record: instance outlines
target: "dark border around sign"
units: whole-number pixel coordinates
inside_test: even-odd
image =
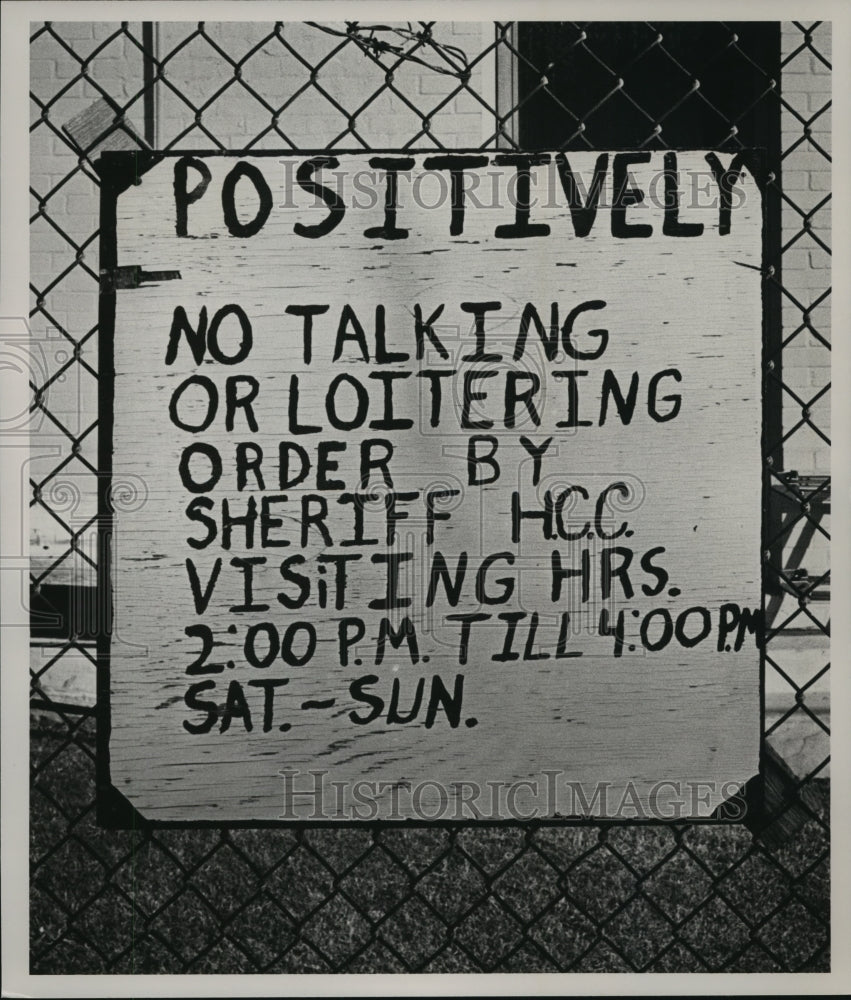
[[[140,184],[145,173],[162,160],[184,156],[205,157],[287,157],[401,154],[414,156],[431,155],[432,151],[388,149],[323,149],[309,150],[211,150],[126,151],[101,153],[96,166],[100,181],[100,290],[98,324],[98,479],[97,603],[98,611],[96,708],[96,812],[98,824],[109,829],[140,829],[153,828],[206,829],[323,828],[390,829],[576,826],[668,826],[742,823],[756,833],[770,820],[766,806],[766,777],[770,768],[783,767],[765,739],[765,652],[766,564],[768,560],[770,475],[766,451],[768,439],[768,362],[782,340],[779,252],[782,232],[778,178],[771,170],[771,156],[765,148],[734,151],[744,156],[762,196],[761,434],[760,614],[759,653],[759,771],[743,785],[736,799],[744,804],[744,814],[736,807],[733,816],[725,815],[726,799],[709,816],[668,819],[627,817],[559,816],[524,819],[389,819],[163,820],[144,818],[121,791],[112,784],[110,765],[111,708],[110,699],[110,656],[112,613],[112,551],[113,507],[111,499],[114,402],[114,344],[117,292],[109,277],[117,266],[117,204],[119,196],[131,186]],[[506,149],[449,149],[448,154],[502,155]],[[665,152],[694,152],[671,146]],[[522,153],[549,152],[553,150],[523,149]]]

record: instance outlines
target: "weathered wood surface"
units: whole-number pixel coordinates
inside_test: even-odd
[[[93,161],[103,152],[114,151],[130,151],[148,147],[136,133],[129,123],[124,120],[120,108],[104,98],[100,98],[83,111],[66,122],[62,127],[78,147]],[[120,125],[115,124],[120,120]]]
[[[382,224],[383,193],[374,208],[350,208],[334,233],[312,240],[293,234],[294,222],[318,223],[328,213],[302,191],[285,200],[283,157],[250,159],[268,179],[275,201],[265,227],[250,239],[231,236],[223,223],[220,190],[234,159],[210,156],[208,193],[188,209],[188,239],[175,236],[174,161],[166,158],[119,198],[118,264],[181,272],[183,279],[116,293],[113,481],[145,481],[144,494],[116,514],[112,578],[115,617],[111,653],[112,782],[147,818],[167,820],[272,820],[282,816],[283,769],[326,769],[328,782],[380,781],[401,784],[538,780],[546,770],[583,785],[590,801],[596,782],[610,782],[613,800],[629,786],[645,808],[659,782],[715,782],[684,814],[705,816],[723,797],[722,782],[742,783],[758,771],[759,653],[750,635],[739,651],[717,651],[719,608],[728,601],[752,610],[760,606],[760,495],[761,203],[754,179],[746,172],[728,236],[718,235],[718,203],[681,206],[680,218],[706,225],[699,238],[664,236],[662,207],[649,203],[628,209],[629,221],[653,224],[650,239],[614,239],[608,209],[601,207],[590,235],[578,239],[554,174],[548,205],[542,167],[532,221],[552,227],[547,238],[494,239],[494,228],[514,220],[511,207],[468,206],[462,235],[449,236],[449,206],[419,208],[401,183],[398,224],[411,230],[407,240],[365,238],[364,229]],[[397,550],[414,552],[400,572],[400,594],[410,596],[421,661],[413,665],[404,643],[376,665],[376,636],[383,613],[366,605],[384,593],[385,570],[370,560],[387,545],[340,547],[352,534],[352,511],[327,490],[330,547],[314,527],[300,547],[300,495],[318,493],[314,470],[298,488],[278,490],[278,442],[297,441],[315,459],[317,443],[334,438],[348,445],[331,477],[357,489],[360,440],[387,437],[396,448],[390,465],[396,491],[460,490],[428,548],[422,499],[400,504]],[[247,549],[239,527],[229,552],[217,540],[199,551],[186,543],[205,534],[184,512],[192,498],[177,474],[182,451],[196,440],[215,445],[224,459],[222,481],[209,493],[217,522],[224,497],[240,515],[257,484],[238,491],[233,459],[237,441],[261,445],[266,494],[288,494],[272,534],[291,547]],[[566,526],[580,531],[602,489],[616,481],[628,484],[631,496],[607,513],[608,531],[626,521],[632,537],[545,540],[538,521],[523,521],[519,545],[511,540],[511,494],[519,489],[524,509],[543,505],[544,491],[582,485],[591,499],[564,505]],[[169,398],[193,372],[212,378],[224,403],[227,377],[243,374],[258,378],[255,434],[238,411],[233,432],[225,431],[223,413],[197,435],[178,429],[169,419]],[[195,363],[184,338],[172,366],[164,363],[174,311],[182,305],[191,323],[236,302],[252,322],[253,350],[240,364]],[[369,390],[369,420],[382,417],[382,384],[368,375],[388,370],[412,375],[394,382],[394,415],[414,419],[413,430],[332,430],[323,401],[332,378],[349,372]],[[609,330],[608,347],[599,359],[547,358],[532,325],[522,359],[511,361],[524,305],[534,303],[546,327],[555,301],[561,315],[591,299],[607,305],[577,316],[574,343],[588,353],[601,344],[589,330]],[[249,667],[241,650],[246,630],[267,621],[282,635],[292,622],[311,622],[319,636],[315,655],[302,666]],[[656,653],[643,648],[637,633],[644,615],[659,607],[677,614],[696,605],[709,610],[713,630],[690,650],[674,641]],[[188,733],[183,724],[205,718],[183,700],[190,684],[211,679],[217,687],[199,696],[224,706],[230,680],[239,680],[251,705],[252,731],[236,716],[226,732]],[[387,701],[398,678],[401,714],[411,710],[418,678],[426,678],[422,708],[413,722],[355,724],[348,713],[370,711],[350,695],[350,683],[368,673],[380,678],[369,690]],[[459,606],[449,608],[442,587],[432,609],[424,607],[429,560],[438,549],[452,568],[465,550],[470,564]],[[361,554],[349,567],[345,608],[318,607],[316,558],[321,552]],[[502,476],[491,486],[466,485],[466,449],[473,434],[495,434]],[[513,429],[503,421],[508,371],[539,375],[538,427],[521,404]],[[493,594],[505,577],[515,580],[515,596],[505,604],[481,607],[472,586],[483,555],[512,552],[514,565],[497,562],[487,580]],[[434,674],[452,694],[457,674],[465,675],[460,725],[452,728],[441,710],[430,729],[423,723]],[[591,552],[590,600],[582,602],[578,580],[568,581],[558,601],[551,600],[551,552],[579,567],[583,548]],[[463,301],[500,301],[503,310],[486,314],[487,349],[505,355],[500,363],[471,362],[473,317],[459,308]],[[601,600],[601,553],[616,544],[633,549],[630,598],[615,578],[610,600]],[[599,421],[604,370],[611,369],[625,395],[634,371],[639,381],[634,418],[625,426],[612,399],[603,425]],[[287,610],[275,595],[297,592],[278,572],[281,559],[301,553],[313,595],[301,610]],[[470,412],[495,423],[488,431],[459,428],[464,372],[489,369],[498,373],[474,386],[487,394]],[[185,674],[200,647],[183,629],[208,623],[218,644],[209,659],[234,665],[210,678]],[[654,374],[675,367],[682,378],[659,383],[659,410],[668,394],[683,397],[677,418],[658,423],[648,415],[648,382]],[[248,555],[268,558],[255,572],[255,599],[270,609],[245,615],[228,610],[243,601],[243,575],[228,562]],[[430,348],[416,361],[413,312],[418,302],[426,318],[443,303],[435,330],[451,357]],[[366,329],[370,363],[352,339],[332,361],[337,324],[347,303]],[[218,556],[224,563],[206,612],[196,614],[185,563],[194,560],[203,589]],[[337,624],[345,615],[364,618],[366,635],[343,667],[337,649]],[[494,617],[472,631],[467,665],[458,665],[459,625],[444,616],[480,610]],[[431,396],[421,368],[457,370],[444,381],[441,426],[429,427]],[[411,353],[411,360],[375,364],[375,306],[385,305],[387,350]],[[330,309],[314,319],[311,363],[304,363],[302,319],[285,308],[319,302]],[[518,660],[494,662],[506,635],[499,613],[527,611],[517,628]],[[640,568],[640,557],[659,545],[669,581],[656,597],[641,592],[657,580]],[[602,608],[625,612],[625,649],[615,658],[613,637],[598,634]],[[557,428],[566,417],[569,377],[553,378],[552,370],[577,370],[580,427]],[[262,678],[288,679],[275,693],[272,731],[263,732],[263,693],[246,682]],[[300,382],[298,420],[323,430],[294,437],[289,425],[290,379]],[[536,487],[521,434],[538,444],[552,436]],[[680,171],[695,170],[714,191],[703,153],[680,153]],[[561,612],[571,613],[570,658],[555,658]],[[341,157],[345,203],[365,159]],[[663,164],[656,153],[650,163],[630,168],[646,191]],[[222,323],[222,350],[235,351],[237,325],[232,315]],[[571,155],[573,169],[589,181],[597,155]],[[549,659],[525,657],[529,615],[541,616],[531,651]],[[381,537],[383,516],[374,508],[366,514],[370,537]],[[180,411],[186,422],[204,412],[186,393]],[[572,811],[564,801],[542,806],[544,815]],[[513,169],[493,167],[503,192]],[[354,393],[346,388],[340,410],[352,415]],[[246,198],[240,217],[250,218],[257,202]],[[332,700],[332,708],[303,708],[304,702]],[[436,187],[422,186],[423,198],[434,201]],[[336,791],[325,789],[330,819]],[[603,195],[611,204],[611,171]],[[370,485],[386,494],[379,474]]]

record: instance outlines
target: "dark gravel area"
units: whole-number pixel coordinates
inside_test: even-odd
[[[31,830],[31,969],[33,973],[300,972],[829,971],[828,781],[816,782],[809,800],[816,812],[779,843],[763,844],[742,825],[531,827],[383,830],[340,829],[108,831],[95,823],[94,727],[91,719],[33,716]]]

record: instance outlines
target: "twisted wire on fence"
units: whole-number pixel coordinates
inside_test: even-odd
[[[31,663],[31,958],[33,972],[87,972],[824,970],[829,967],[827,724],[819,699],[829,665],[815,661],[827,628],[827,565],[801,565],[815,539],[827,536],[830,488],[816,449],[829,440],[822,408],[828,392],[829,360],[827,190],[820,191],[812,160],[829,163],[829,88],[798,101],[790,81],[829,72],[829,30],[818,23],[786,26],[779,79],[763,68],[734,25],[708,25],[705,45],[685,51],[670,44],[667,25],[633,24],[629,49],[604,47],[605,24],[559,25],[559,52],[541,65],[516,23],[497,23],[486,38],[472,27],[420,22],[391,25],[349,23],[329,25],[42,24],[32,32],[32,152],[33,520],[37,526],[31,583],[34,621],[40,623]],[[759,826],[675,824],[381,829],[101,829],[95,818],[94,639],[81,596],[94,581],[97,475],[97,173],[92,164],[101,149],[143,145],[172,148],[402,147],[412,149],[521,146],[540,101],[558,122],[563,148],[599,148],[609,109],[633,131],[635,148],[674,145],[679,114],[706,115],[717,124],[717,150],[739,149],[748,117],[768,106],[782,122],[780,158],[770,183],[783,214],[776,259],[767,261],[763,280],[777,295],[781,325],[765,352],[766,399],[776,406],[764,455],[776,515],[766,542],[766,689],[786,691],[786,706],[766,718],[766,746],[796,726],[808,750],[805,767],[773,772],[769,813]],[[720,106],[711,81],[732,64],[746,68],[754,83],[735,109]],[[71,589],[71,633],[49,631],[60,588]],[[587,67],[588,89],[566,94],[558,75],[576,64]],[[646,86],[660,72],[677,82],[657,93],[651,108]],[[805,272],[790,266],[805,251]]]

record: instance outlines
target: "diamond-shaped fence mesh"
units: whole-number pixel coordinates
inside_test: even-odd
[[[829,354],[830,25],[818,24],[407,23],[402,25],[111,23],[35,24],[31,37],[31,213],[32,521],[31,962],[33,972],[619,971],[812,971],[829,969],[828,677]],[[743,824],[541,825],[358,829],[101,829],[95,817],[94,689],[96,616],[89,596],[96,578],[98,205],[96,158],[104,149],[493,148],[663,148],[688,146],[726,151],[762,144],[770,157],[769,211],[773,248],[762,275],[772,319],[765,347],[765,465],[770,482],[766,564],[765,726],[759,820]]]

